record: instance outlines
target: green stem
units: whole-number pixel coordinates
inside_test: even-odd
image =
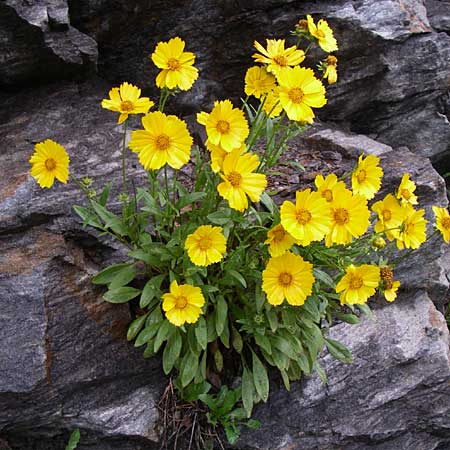
[[[123,189],[122,187],[123,194],[127,194],[126,177],[126,135],[128,122],[128,118],[127,118],[124,123],[123,130],[122,151],[122,179]],[[124,197],[124,204],[125,202],[125,195]]]

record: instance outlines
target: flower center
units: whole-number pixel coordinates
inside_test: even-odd
[[[408,224],[407,225],[405,230],[405,234],[410,235],[414,234],[414,223],[410,223]]]
[[[310,212],[304,209],[298,209],[296,213],[296,219],[299,224],[304,225],[308,223],[311,220],[311,216]]]
[[[278,65],[282,67],[286,67],[288,64],[287,58],[283,55],[277,55],[272,58],[274,62]]]
[[[324,197],[325,198],[327,202],[331,202],[333,199],[333,195],[331,190],[330,189],[326,189],[322,191],[322,197]]]
[[[291,274],[286,272],[283,272],[279,274],[278,279],[280,285],[284,287],[290,286],[292,282],[292,276]]]
[[[360,275],[352,275],[350,279],[349,284],[350,289],[358,289],[362,287],[363,285],[363,281]]]
[[[180,64],[179,61],[175,58],[170,58],[167,63],[169,70],[176,70],[180,68]]]
[[[317,37],[318,39],[322,39],[325,38],[325,34],[322,30],[318,29],[316,32]]]
[[[204,251],[210,249],[212,246],[212,241],[210,237],[202,237],[202,239],[198,241],[198,246],[200,250]]]
[[[184,296],[178,296],[176,299],[176,308],[180,309],[184,309],[186,306],[188,302],[186,297]]]
[[[277,243],[282,242],[286,235],[287,234],[285,230],[280,228],[281,229],[274,230],[273,241]]]
[[[392,216],[391,211],[386,209],[382,211],[382,216],[385,221],[386,221],[390,220]]]
[[[402,189],[401,191],[401,195],[404,199],[408,200],[411,198],[411,194],[410,191],[406,189]]]
[[[445,217],[441,219],[441,221],[442,227],[446,229],[446,230],[450,230],[450,215],[449,217]]]
[[[302,100],[304,95],[303,91],[299,88],[293,88],[289,90],[288,95],[289,99],[294,103],[297,103],[295,104],[301,103]]]
[[[382,280],[384,285],[384,289],[391,289],[393,285],[393,273],[391,269],[387,266],[382,266],[384,267],[380,267],[380,276]]]
[[[133,110],[134,108],[134,106],[132,102],[128,100],[124,100],[126,101],[122,101],[120,107],[121,112],[129,112]]]
[[[349,215],[348,210],[347,210],[343,208],[338,208],[333,211],[334,220],[337,224],[342,225],[347,224],[349,221]]]
[[[159,150],[163,151],[168,149],[170,144],[170,140],[168,136],[164,134],[160,135],[156,138],[156,145]]]
[[[217,123],[216,128],[219,133],[224,134],[229,132],[230,126],[229,122],[223,120],[219,120]]]
[[[337,65],[337,58],[332,55],[330,55],[328,56],[326,61],[328,65],[332,65],[333,66]]]
[[[231,172],[227,175],[227,179],[233,187],[239,187],[241,183],[242,179],[242,175],[235,171],[232,171],[234,172]]]
[[[366,179],[367,175],[365,170],[364,169],[360,169],[356,177],[359,183],[363,183]]]
[[[45,160],[45,167],[48,171],[52,171],[53,170],[56,168],[56,162],[53,158],[49,158]]]

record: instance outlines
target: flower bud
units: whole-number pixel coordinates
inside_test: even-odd
[[[372,240],[372,244],[373,248],[378,249],[376,250],[382,249],[386,246],[386,242],[385,239],[380,236],[377,236]]]

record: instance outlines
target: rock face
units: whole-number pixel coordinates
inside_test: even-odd
[[[115,180],[111,196],[112,207],[119,189],[121,131],[114,114],[99,107],[113,82],[135,81],[152,96],[155,71],[148,58],[157,42],[179,34],[196,54],[202,77],[191,92],[181,95],[178,104],[185,113],[196,112],[218,98],[242,96],[242,80],[251,59],[253,40],[285,36],[294,23],[307,13],[330,20],[340,43],[339,58],[340,82],[329,89],[329,104],[321,112],[322,123],[293,142],[291,151],[305,160],[306,172],[297,176],[295,189],[312,182],[314,171],[349,170],[362,151],[380,155],[385,173],[385,192],[395,190],[405,170],[417,182],[417,193],[432,225],[431,205],[447,206],[444,183],[429,161],[442,171],[449,170],[448,81],[450,77],[450,2],[434,0],[352,0],[304,2],[280,0],[203,2],[56,0],[29,1],[7,0],[0,3],[0,158],[0,302],[0,449],[4,440],[12,450],[54,450],[63,448],[69,431],[80,426],[83,437],[79,450],[148,450],[159,448],[156,404],[166,382],[157,360],[146,361],[124,338],[131,315],[127,306],[113,306],[101,301],[101,291],[89,283],[94,271],[123,257],[123,248],[81,226],[70,205],[84,202],[73,183],[42,191],[28,174],[28,161],[34,144],[49,137],[63,144],[70,154],[72,175],[93,177],[96,189],[109,177]],[[345,342],[354,352],[354,364],[344,366],[324,354],[322,362],[330,377],[326,388],[314,377],[294,385],[290,394],[274,388],[268,404],[256,410],[264,425],[261,431],[245,433],[236,448],[286,450],[365,450],[443,450],[450,449],[448,332],[440,312],[448,302],[449,250],[439,239],[423,245],[415,259],[407,259],[397,273],[403,289],[395,304],[375,303],[374,318],[356,326],[341,324],[329,330],[332,337]],[[140,185],[147,176],[132,154],[127,164],[134,183]],[[139,120],[133,117],[131,128],[139,127]]]

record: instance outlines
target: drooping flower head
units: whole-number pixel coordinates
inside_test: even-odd
[[[342,305],[347,304],[351,305],[356,304],[365,304],[369,298],[374,295],[380,280],[380,271],[379,267],[373,265],[365,264],[360,266],[349,265],[346,269],[346,273],[341,279],[336,286],[336,292],[340,293],[340,302]]]
[[[32,177],[36,179],[41,188],[49,188],[53,185],[55,178],[66,185],[68,179],[69,173],[68,169],[70,160],[65,148],[61,145],[50,139],[48,139],[35,145],[35,150],[29,161],[31,163],[32,167],[30,172]]]
[[[296,192],[296,205],[289,201],[284,201],[280,209],[281,223],[285,230],[289,232],[298,242],[300,245],[307,246],[313,241],[321,241],[330,230],[331,223],[330,204],[317,192],[308,189]]]
[[[279,96],[281,105],[291,120],[309,123],[313,123],[315,115],[312,108],[319,108],[324,106],[327,102],[325,95],[325,89],[321,81],[316,78],[312,69],[298,67],[288,68],[276,76],[279,84]]]
[[[310,34],[317,39],[319,45],[325,52],[330,53],[338,50],[338,46],[332,30],[324,19],[320,19],[315,25],[313,18],[309,15],[307,15],[308,27]]]
[[[301,306],[312,292],[312,287],[314,283],[314,278],[312,270],[312,264],[303,260],[303,258],[290,252],[286,252],[280,256],[271,258],[262,274],[262,289],[266,294],[269,303],[273,305],[280,305],[286,299],[290,305]]]
[[[393,272],[389,266],[380,266],[380,286],[382,290],[386,300],[390,302],[394,301],[397,296],[397,291],[400,286],[400,281],[394,281],[393,276]]]
[[[369,220],[370,212],[367,206],[367,200],[359,194],[353,194],[347,189],[337,189],[334,194],[334,198],[331,204],[331,216],[332,222],[330,231],[325,238],[325,242],[328,247],[334,244],[347,244],[351,242],[353,237],[360,237],[365,233],[369,226]]]
[[[270,91],[276,87],[276,81],[274,75],[268,73],[265,67],[255,66],[248,69],[245,76],[245,86],[244,90],[246,95],[250,96],[251,95],[257,98],[259,98]]]
[[[332,202],[334,198],[334,192],[337,189],[341,189],[347,187],[343,181],[339,181],[335,173],[331,173],[325,178],[321,175],[316,175],[314,182],[320,195],[328,202]]]
[[[328,80],[328,84],[333,84],[337,82],[338,75],[337,74],[337,59],[334,55],[329,55],[326,60],[326,68],[323,77]]]
[[[146,114],[155,103],[146,97],[140,97],[141,93],[141,89],[129,83],[125,82],[118,87],[112,88],[109,93],[110,99],[103,99],[101,105],[103,108],[120,113],[118,120],[119,125],[128,118],[129,114]]]
[[[405,173],[402,178],[397,192],[397,197],[402,202],[400,203],[405,204],[418,205],[418,199],[414,192],[416,190],[416,186],[414,182],[410,178],[409,173]]]
[[[426,227],[427,221],[424,217],[425,210],[421,209],[416,211],[410,204],[406,204],[402,207],[405,209],[405,217],[400,229],[398,236],[396,236],[396,244],[398,249],[410,248],[415,249],[419,248],[426,240]]]
[[[217,190],[222,197],[228,201],[230,208],[243,212],[248,206],[247,196],[254,202],[258,202],[267,184],[267,180],[265,174],[254,173],[259,164],[259,159],[257,155],[248,153],[241,155],[239,149],[237,149],[227,155],[223,162],[223,174],[219,174],[224,181],[217,186]]]
[[[185,323],[195,323],[203,311],[201,309],[205,302],[204,297],[200,288],[187,284],[178,285],[177,281],[173,280],[170,286],[170,292],[162,295],[163,302],[162,307],[165,312],[167,320],[176,326],[181,326]]]
[[[280,256],[290,249],[297,241],[297,240],[286,231],[280,223],[268,231],[267,235],[267,239],[264,243],[269,245],[269,252],[272,257]]]
[[[280,102],[279,97],[279,87],[277,87],[272,90],[266,95],[262,109],[270,118],[274,118],[280,116],[283,109]]]
[[[206,266],[220,261],[223,257],[226,251],[226,239],[222,231],[223,231],[222,227],[214,227],[210,225],[203,225],[198,227],[194,233],[188,235],[185,241],[185,248],[191,261],[198,266]]]
[[[210,153],[211,164],[211,168],[215,174],[223,170],[223,162],[225,158],[229,153],[225,151],[222,147],[212,144],[208,139],[205,144]],[[240,154],[244,154],[247,150],[246,145],[243,143],[239,149]]]
[[[437,229],[441,232],[443,238],[446,243],[450,243],[450,217],[449,213],[447,209],[438,207],[433,205],[432,208],[436,218],[436,222],[435,225]]]
[[[158,88],[164,88],[173,89],[178,88],[185,91],[190,89],[198,77],[198,69],[193,66],[195,59],[194,53],[184,51],[185,43],[181,38],[175,37],[166,42],[159,42],[154,52],[151,56],[153,63],[161,70],[156,79],[156,84]]]
[[[298,49],[296,46],[292,46],[285,49],[285,39],[266,39],[267,49],[266,49],[256,41],[254,43],[254,47],[261,53],[256,53],[252,56],[257,63],[267,64],[267,71],[277,75],[288,67],[292,66],[296,66],[302,62],[305,58],[305,54],[303,50]]]
[[[139,159],[141,163],[146,170],[155,170],[160,168],[167,164],[175,169],[179,169],[190,160],[190,151],[193,141],[188,131],[186,123],[175,116],[171,115],[167,115],[158,111],[147,114],[142,119],[144,130],[137,130],[132,132],[131,139],[128,145],[133,152],[138,153]]]
[[[358,161],[358,164],[355,170],[353,171],[351,181],[352,185],[352,189],[355,194],[360,194],[368,200],[372,199],[381,187],[381,179],[383,175],[383,169],[378,165],[380,160],[376,155],[368,155],[364,160],[364,155],[360,154]]]
[[[371,209],[379,216],[374,228],[375,232],[380,233],[384,232],[387,238],[392,241],[394,238],[398,237],[400,231],[400,227],[405,217],[405,209],[401,207],[398,200],[391,194],[388,194],[381,200],[373,204]]]
[[[230,100],[215,101],[211,114],[203,112],[197,114],[197,121],[205,126],[209,141],[213,144],[222,147],[225,151],[230,152],[235,149],[241,147],[249,133],[249,128],[243,112],[239,108],[234,108]]]

